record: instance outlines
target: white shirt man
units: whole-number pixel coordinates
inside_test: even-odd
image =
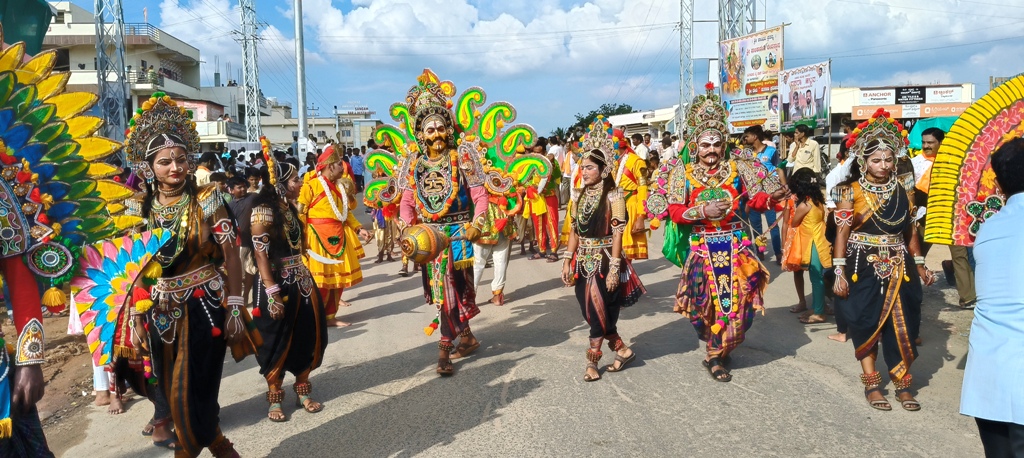
[[[649,151],[645,144],[643,142],[643,137],[639,134],[635,134],[631,137],[632,141],[632,147],[634,151],[639,157],[645,161],[648,159]]]

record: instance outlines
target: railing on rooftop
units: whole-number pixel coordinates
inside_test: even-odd
[[[159,43],[163,41],[166,38],[170,38],[194,49],[198,50],[199,49],[167,33],[161,29],[149,23],[124,23],[124,32],[126,36],[147,36],[152,40]]]

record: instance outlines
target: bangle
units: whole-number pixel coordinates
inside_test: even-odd
[[[232,308],[239,307],[244,307],[245,301],[242,296],[227,296],[227,305]]]
[[[833,258],[833,265],[837,267],[844,266],[846,266],[846,258]]]
[[[278,293],[280,289],[279,285],[274,284],[274,285],[267,287],[265,287],[266,293],[268,297]]]
[[[842,277],[844,274],[844,270],[843,266],[836,266],[834,271],[837,277]]]
[[[916,265],[922,266],[925,265],[925,257],[923,256],[914,256],[913,258]]]

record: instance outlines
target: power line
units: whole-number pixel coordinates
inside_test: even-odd
[[[626,62],[615,79],[616,92],[610,101],[617,99],[623,85],[627,79],[630,71],[635,62],[638,58],[650,34],[650,30],[644,37],[643,44],[640,44],[641,33],[638,33],[626,58]],[[653,0],[649,6],[648,10],[643,22],[646,23],[654,6]],[[638,49],[638,43],[640,46]]]
[[[1024,18],[1008,17],[1004,15],[984,15],[961,12],[961,11],[936,10],[929,8],[924,8],[912,7],[880,3],[871,3],[848,0],[835,0],[835,1],[847,3],[878,7],[884,7],[909,10],[922,11],[930,13],[947,14],[961,16],[986,17],[991,18],[1024,20]]]
[[[941,46],[925,48],[891,51],[875,53],[867,53],[855,55],[837,56],[829,57],[834,60],[848,58],[855,58],[906,53],[911,52],[919,52],[936,50],[953,48],[971,46],[1016,39],[1024,39],[1024,35],[1007,37],[997,39],[967,43]],[[802,60],[819,59],[822,57],[799,57],[795,58],[789,58],[786,60]]]

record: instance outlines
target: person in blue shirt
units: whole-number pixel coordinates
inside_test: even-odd
[[[353,153],[349,160],[350,165],[353,173],[355,183],[358,191],[362,192],[364,188],[364,173],[365,169],[364,164],[364,158],[360,150],[352,148]]]
[[[991,164],[998,184],[1008,199],[1004,207],[980,226],[974,246],[977,302],[969,340],[969,350],[962,388],[960,414],[975,417],[986,457],[1024,457],[1024,386],[1020,382],[1020,375],[1024,369],[1024,291],[1024,282],[1020,282],[1020,272],[1024,271],[1024,245],[1020,238],[1020,228],[1024,226],[1024,138],[1019,137],[1008,141],[991,156]]]
[[[743,145],[751,150],[756,158],[764,165],[769,173],[774,173],[778,162],[777,149],[764,143],[766,136],[764,129],[760,124],[746,128],[741,138]],[[776,222],[776,212],[772,210],[761,212],[746,210],[746,217],[750,224],[756,238],[763,233],[762,215],[771,229],[770,234],[773,251],[777,265],[781,263],[782,254],[780,232]],[[803,310],[796,310],[802,312],[806,310],[806,305]]]

